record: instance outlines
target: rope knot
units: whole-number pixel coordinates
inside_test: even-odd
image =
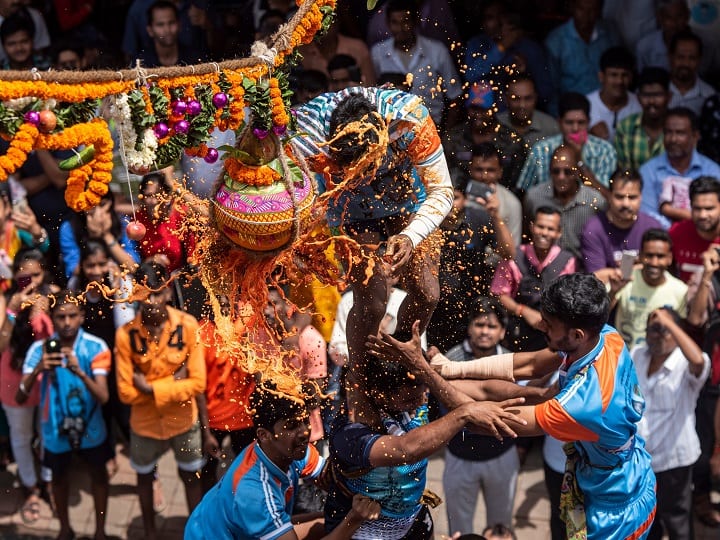
[[[275,60],[277,56],[277,51],[274,47],[270,48],[262,41],[258,40],[253,43],[251,47],[251,56],[258,59],[272,68],[275,64]]]

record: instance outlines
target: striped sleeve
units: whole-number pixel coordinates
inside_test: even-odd
[[[543,430],[547,434],[563,442],[584,441],[595,442],[599,440],[599,435],[577,422],[563,407],[557,399],[551,399],[535,407],[535,414],[537,423]]]
[[[107,376],[110,372],[111,366],[111,355],[109,349],[105,348],[93,357],[91,364],[92,373],[95,375],[103,375]]]
[[[302,462],[302,467],[300,475],[303,478],[316,478],[321,472],[325,464],[325,459],[320,455],[315,447],[309,443],[305,458]]]

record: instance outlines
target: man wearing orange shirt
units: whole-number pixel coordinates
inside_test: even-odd
[[[153,262],[141,264],[135,274],[136,287],[147,290],[147,295],[141,303],[137,316],[118,330],[116,340],[116,366],[118,393],[121,400],[131,406],[130,462],[137,473],[138,491],[146,539],[154,540],[156,535],[153,505],[153,472],[159,459],[168,448],[173,448],[180,476],[185,486],[187,504],[190,511],[198,504],[202,496],[200,472],[204,464],[201,433],[195,396],[203,392],[206,384],[206,371],[203,349],[197,338],[198,323],[192,316],[168,306],[172,296],[168,286],[168,273],[164,266]]]

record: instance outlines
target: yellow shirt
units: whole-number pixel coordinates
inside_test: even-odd
[[[190,315],[168,306],[169,315],[158,342],[154,341],[142,324],[141,313],[117,331],[115,350],[116,370],[119,399],[124,403],[131,405],[130,425],[132,430],[139,435],[160,440],[165,440],[187,431],[197,419],[196,395],[204,391],[206,384],[206,370],[202,345],[198,340],[198,322]],[[133,385],[133,373],[136,369],[144,374],[153,391],[150,395],[142,393]],[[184,365],[187,369],[187,378],[175,379],[174,373]]]

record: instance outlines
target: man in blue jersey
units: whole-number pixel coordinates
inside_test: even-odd
[[[557,395],[538,405],[518,407],[509,411],[517,413],[527,424],[511,425],[519,435],[530,436],[546,433],[566,443],[568,460],[561,499],[561,509],[569,538],[586,538],[590,540],[646,539],[654,519],[656,506],[655,479],[643,439],[637,435],[637,424],[644,410],[644,402],[633,363],[621,336],[607,324],[610,303],[603,284],[592,275],[572,274],[559,277],[543,291],[540,310],[542,319],[539,328],[545,333],[550,351],[556,351],[562,361]],[[450,408],[473,400],[446,381],[425,362],[416,329],[411,342],[401,343],[390,336],[370,337],[370,346],[374,354],[384,357],[392,356],[406,364],[419,379],[428,384],[432,392]],[[488,364],[497,364],[497,373],[507,372],[508,363],[510,377],[527,378],[541,376],[558,367],[545,352],[495,356],[461,363],[466,375],[474,369],[486,369]]]
[[[379,514],[379,505],[371,499],[359,495],[353,498],[351,511],[333,531],[325,536],[321,522],[315,520],[297,524],[291,515],[299,478],[317,479],[323,471],[326,462],[309,442],[308,416],[304,405],[279,393],[272,382],[265,382],[257,386],[250,399],[250,406],[256,431],[256,440],[243,450],[220,481],[207,493],[191,515],[187,523],[184,536],[185,540],[289,540],[308,539],[349,540],[363,521],[375,519]]]
[[[440,234],[435,232],[452,207],[453,190],[447,165],[436,127],[419,97],[392,89],[355,87],[318,96],[299,109],[297,119],[299,136],[293,139],[294,152],[306,159],[312,170],[318,174],[329,227],[333,233],[346,235],[359,244],[362,257],[346,264],[354,300],[347,326],[350,365],[352,370],[363,359],[365,336],[377,332],[385,311],[388,295],[388,273],[399,280],[399,286],[408,294],[399,311],[397,335],[409,336],[413,320],[419,318],[423,332],[439,299],[438,273]],[[380,262],[382,257],[389,263],[387,271]]]

